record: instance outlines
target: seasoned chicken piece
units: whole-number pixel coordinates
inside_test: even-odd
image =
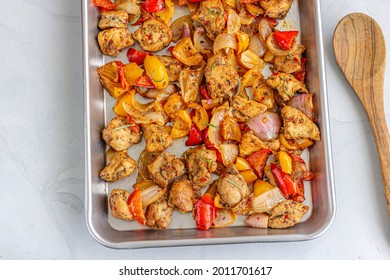
[[[154,182],[163,187],[168,187],[169,184],[176,179],[181,176],[185,173],[185,166],[183,162],[179,159],[175,158],[175,155],[168,152],[163,152],[151,163],[147,167],[150,177]]]
[[[126,150],[120,151],[120,152],[112,150],[111,156],[109,160],[109,164],[100,172],[100,177],[104,180],[110,182],[116,181],[123,178],[127,177],[131,175],[135,169],[136,163],[134,159],[129,156]]]
[[[225,203],[227,207],[231,208],[237,205],[246,197],[250,194],[250,189],[249,189],[245,180],[240,173],[236,168],[234,164],[226,167],[225,174],[221,175],[218,181],[217,191],[220,196],[221,200]]]
[[[274,151],[278,151],[280,147],[280,143],[278,139],[265,142],[261,141],[258,137],[254,135],[252,131],[249,131],[243,134],[241,141],[239,145],[239,155],[242,157],[246,157],[253,153],[258,151],[264,148],[269,148]]]
[[[294,180],[294,181],[298,182],[301,180],[309,180],[313,179],[314,176],[312,172],[308,169],[306,164],[304,160],[298,155],[294,153],[291,153],[290,156],[292,159],[292,168],[293,172],[292,172],[291,176]]]
[[[171,220],[174,209],[173,207],[169,206],[169,205],[166,199],[162,199],[160,200],[155,202],[149,205],[146,210],[146,217],[147,225],[152,228],[160,230],[161,229],[166,229],[168,226]]]
[[[169,77],[169,81],[178,81],[179,79],[180,73],[184,66],[183,64],[173,57],[171,56],[156,56],[164,65],[165,66]]]
[[[270,212],[268,223],[268,228],[287,228],[293,226],[301,221],[303,216],[309,209],[309,207],[300,203],[290,200],[285,200],[273,208]]]
[[[233,101],[232,103],[235,110],[236,111],[232,114],[240,120],[238,121],[244,122],[258,115],[259,114],[264,113],[268,110],[267,109],[266,105],[260,103],[254,100],[251,100],[247,98],[240,96],[236,96]]]
[[[279,72],[277,72],[273,74],[267,79],[267,85],[268,85],[272,88],[276,89],[282,100],[286,102],[286,101],[290,100],[293,95],[297,92],[305,93],[309,93],[306,87],[302,82],[298,81],[295,77],[290,74],[283,73]]]
[[[99,25],[98,23],[100,29],[117,28],[127,28],[128,24],[128,17],[129,19],[128,13],[122,10],[118,10],[120,11],[113,11],[101,12],[101,16],[100,18]]]
[[[234,67],[230,65],[227,61],[226,57],[220,54],[208,59],[207,66],[204,73],[208,90],[212,98],[215,99],[222,97],[226,99],[230,99],[236,92],[237,85],[238,87],[239,76]]]
[[[293,107],[289,106],[284,106],[281,111],[281,115],[283,119],[284,127],[284,137],[287,139],[295,139],[310,138],[314,140],[320,140],[320,132],[316,124],[310,120],[310,118],[306,116],[303,112]]]
[[[163,127],[156,124],[144,124],[141,126],[145,137],[146,143],[146,150],[149,152],[161,152],[163,151],[172,145],[173,145],[173,140],[172,138]]]
[[[103,129],[102,133],[102,137],[106,143],[116,151],[120,151],[128,149],[132,144],[138,144],[141,140],[141,132],[138,125],[133,123],[128,123],[128,118],[123,116],[117,116],[110,121],[106,128]]]
[[[226,24],[224,15],[225,11],[221,2],[217,0],[209,0],[201,2],[199,8],[195,14],[193,15],[192,19],[201,23],[204,27],[207,35],[210,39],[214,41],[217,35],[223,32]]]
[[[259,102],[267,107],[267,109],[273,109],[277,106],[275,99],[275,90],[268,86],[265,80],[257,80],[254,84],[252,88],[253,99]]]
[[[172,186],[170,191],[169,202],[176,207],[179,212],[183,213],[192,212],[193,208],[194,200],[194,192],[192,186],[192,185],[189,180],[185,179],[180,180],[176,181],[172,184]]]
[[[265,11],[265,13],[268,17],[273,18],[281,19],[285,18],[286,14],[290,10],[293,0],[260,0],[260,5]]]
[[[199,146],[197,147],[188,149],[183,156],[186,161],[186,165],[188,172],[190,181],[194,184],[195,188],[201,188],[206,186],[210,183],[211,177],[211,173],[215,171],[217,167],[216,159],[216,155],[215,151],[209,150],[204,146]]]
[[[110,28],[99,32],[98,37],[98,42],[101,50],[104,55],[114,56],[118,55],[121,50],[126,47],[133,45],[134,41],[131,32],[124,28]]]
[[[110,207],[112,216],[121,219],[130,221],[134,218],[130,212],[127,202],[130,196],[130,193],[125,190],[119,189],[113,189],[111,192],[109,200]]]
[[[274,63],[274,67],[276,71],[290,74],[301,70],[301,59],[302,55],[305,50],[304,46],[300,44],[298,44],[296,49],[291,55],[281,56],[275,56]]]
[[[166,24],[155,19],[151,18],[144,22],[143,24],[133,35],[134,39],[138,41],[143,49],[147,51],[158,51],[162,49],[170,43],[172,38],[172,32],[170,28]]]

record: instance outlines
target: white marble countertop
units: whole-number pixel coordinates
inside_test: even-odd
[[[377,155],[371,130],[364,111],[336,64],[332,48],[332,35],[337,22],[346,14],[357,11],[369,14],[381,25],[387,41],[390,42],[389,0],[322,0],[322,14],[333,151],[337,209],[335,220],[329,230],[319,238],[306,242],[268,243],[127,250],[114,250],[103,247],[91,237],[85,225],[84,210],[84,166],[83,103],[80,4],[79,0],[60,1],[48,0],[16,0],[2,2],[0,13],[0,52],[3,56],[0,71],[0,91],[2,98],[0,105],[0,183],[2,194],[0,198],[0,259],[390,259],[390,225],[387,218]],[[386,96],[385,111],[390,112],[389,98],[390,82],[388,69],[385,88]]]

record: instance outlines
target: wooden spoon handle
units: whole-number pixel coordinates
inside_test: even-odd
[[[386,122],[385,113],[381,110],[378,112],[373,112],[373,110],[367,110],[368,118],[369,118],[377,148],[377,152],[379,157],[381,168],[381,172],[383,185],[383,189],[387,205],[387,210],[389,221],[390,219],[390,137]]]

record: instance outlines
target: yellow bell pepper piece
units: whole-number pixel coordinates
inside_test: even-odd
[[[126,64],[124,67],[124,76],[129,86],[131,86],[135,85],[136,81],[141,77],[144,71],[144,70],[135,63],[134,62],[132,63]]]
[[[184,137],[188,135],[189,133],[189,131],[185,130],[178,129],[174,127],[171,130],[170,136],[174,139]]]
[[[254,85],[255,81],[259,79],[263,79],[264,77],[262,73],[262,71],[259,67],[255,67],[251,69],[250,69],[245,73],[241,79],[241,86],[244,87],[250,87]]]
[[[285,151],[280,151],[278,154],[279,162],[283,172],[288,173],[286,174],[291,174],[292,172],[292,160],[288,153],[284,152]]]
[[[164,65],[158,58],[154,56],[146,55],[144,62],[144,66],[146,73],[149,78],[151,78],[153,85],[158,89],[164,89],[168,86],[169,82],[169,77],[167,73],[166,67]]]
[[[130,104],[132,97],[133,99],[133,94],[136,92],[133,89],[131,90],[120,97],[115,104],[113,108],[113,111],[119,116],[126,116],[129,114],[124,110],[123,106],[123,102],[124,103]]]
[[[195,114],[193,118],[193,121],[199,130],[201,131],[207,128],[209,122],[209,118],[206,110],[201,106],[197,103],[190,103],[188,106],[188,108],[192,108],[195,110]]]
[[[276,187],[267,182],[262,180],[257,180],[254,185],[254,196],[258,196],[265,192],[274,188]]]
[[[240,31],[236,34],[237,42],[237,54],[239,54],[247,49],[249,45],[250,38],[248,34],[241,31]]]
[[[214,204],[216,208],[224,208],[223,203],[221,200],[220,195],[217,193],[216,192],[214,199]]]
[[[247,184],[250,184],[256,181],[257,179],[257,177],[255,173],[251,168],[250,170],[248,170],[240,172],[240,173],[243,177]]]
[[[279,140],[282,146],[283,145],[286,149],[291,150],[297,150],[299,147],[294,143],[288,140],[284,137],[283,133],[282,133],[280,134],[279,135]]]
[[[191,40],[191,38],[187,37],[181,39],[172,50],[172,53],[175,58],[184,64],[188,66],[193,66],[197,65],[203,60],[203,56],[199,53],[198,52],[194,46]]]
[[[165,10],[160,12],[155,12],[153,13],[154,17],[161,20],[166,24],[169,26],[173,16],[174,12],[174,2],[173,4],[172,0],[165,0]]]
[[[312,145],[313,145],[313,141],[312,140],[308,138],[303,138],[305,139],[297,139],[296,142],[299,148],[302,149],[306,148]]]
[[[245,158],[241,157],[237,157],[236,164],[235,164],[238,171],[244,171],[252,169],[249,163]]]

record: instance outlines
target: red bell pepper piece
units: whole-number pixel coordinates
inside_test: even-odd
[[[303,180],[301,180],[298,182],[298,186],[297,191],[294,195],[292,195],[291,199],[294,201],[301,203],[305,200],[304,193],[304,184]]]
[[[277,31],[272,34],[280,47],[285,50],[290,50],[293,44],[295,39],[299,33],[298,31]]]
[[[127,120],[128,124],[134,124],[134,125],[129,127],[131,131],[138,134],[140,132],[140,128],[139,124],[135,123],[135,122],[132,117],[128,114],[127,116]]]
[[[258,178],[262,179],[264,174],[264,169],[268,158],[271,152],[271,150],[267,148],[265,148],[253,153],[249,156],[246,159],[251,166],[258,177]]]
[[[212,223],[217,216],[216,208],[214,204],[214,202],[210,195],[211,194],[205,193],[200,200],[195,201],[194,208],[194,217],[196,224],[197,229],[202,230],[208,230],[212,224]]]
[[[222,156],[220,152],[209,139],[208,136],[208,128],[209,130],[208,126],[207,128],[203,130],[204,134],[203,141],[204,139],[204,143],[207,149],[212,150],[216,152],[217,161],[221,163],[223,162],[222,160]]]
[[[168,50],[172,57],[174,57],[173,52],[174,46],[170,46],[167,50]]]
[[[129,86],[125,78],[124,71],[124,67],[125,65],[120,61],[115,61],[116,65],[117,63],[118,70],[119,82],[120,82],[123,89],[127,89]]]
[[[147,11],[147,12],[151,13],[156,12],[160,12],[165,10],[166,9],[165,2],[164,0],[146,0],[146,1],[142,3],[141,7]]]
[[[103,11],[109,11],[115,9],[117,6],[118,5],[113,3],[109,0],[92,0],[92,4],[96,7],[100,7]]]
[[[144,73],[143,73],[141,77],[135,82],[135,86],[143,87],[148,88],[155,88],[155,86],[153,84],[151,79]]]
[[[130,213],[132,214],[134,219],[138,222],[143,225],[146,225],[146,219],[143,211],[142,200],[142,191],[138,189],[135,189],[130,196],[127,202],[129,209]]]
[[[138,65],[142,65],[147,54],[148,55],[153,55],[153,54],[134,49],[135,48],[129,48],[128,52],[127,50],[127,55],[129,62],[134,62]]]
[[[203,98],[207,100],[212,99],[206,87],[207,86],[201,85],[199,88],[200,94],[201,94]]]
[[[195,124],[192,124],[191,127],[188,139],[185,143],[186,146],[193,146],[200,145],[202,142],[203,144],[203,135],[201,131],[199,130]]]
[[[301,82],[304,82],[306,77],[307,72],[306,71],[306,66],[307,58],[301,58],[301,70],[297,72],[293,73],[294,77]]]
[[[282,193],[286,198],[289,198],[295,195],[298,191],[298,184],[293,179],[290,175],[282,171],[281,167],[274,163],[271,163],[271,170],[274,177],[278,186]]]

